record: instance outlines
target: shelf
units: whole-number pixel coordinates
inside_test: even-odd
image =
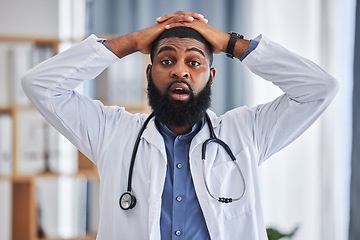
[[[35,240],[37,237],[37,216],[36,197],[35,186],[33,177],[17,177],[13,178],[12,185],[12,234],[12,239],[31,240]]]
[[[47,37],[41,38],[37,37],[19,36],[0,36],[0,42],[20,42],[18,43],[25,42],[31,42],[37,45],[51,46],[53,49],[53,51],[54,55],[58,53],[59,48],[60,40],[56,38],[51,38]]]
[[[94,240],[96,239],[96,235],[87,235],[89,236],[74,238],[66,238],[66,239],[67,240]],[[50,238],[40,238],[37,240],[65,240],[65,239],[57,238],[56,239]]]

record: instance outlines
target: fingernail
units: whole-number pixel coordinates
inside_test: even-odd
[[[160,20],[162,18],[160,17],[159,17],[155,20]]]
[[[170,27],[170,25],[166,25],[165,28],[165,29],[169,29]]]
[[[201,14],[198,15],[202,18],[203,18],[205,17]]]
[[[195,19],[193,17],[189,17],[189,21],[190,19],[191,21]]]

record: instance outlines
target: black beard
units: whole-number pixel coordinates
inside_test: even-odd
[[[210,75],[208,82],[205,87],[195,97],[192,89],[188,83],[184,81],[179,81],[188,84],[190,91],[190,98],[186,102],[174,100],[170,100],[168,92],[163,96],[154,84],[150,71],[147,91],[148,95],[149,104],[153,110],[155,115],[156,119],[167,126],[174,127],[185,127],[192,126],[203,118],[206,111],[210,106],[211,102],[211,84],[212,80]]]

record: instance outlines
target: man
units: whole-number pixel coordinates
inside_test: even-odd
[[[337,82],[315,64],[285,49],[262,36],[250,41],[235,34],[227,34],[210,26],[202,15],[189,12],[176,12],[156,19],[158,23],[146,29],[103,42],[93,35],[76,46],[44,62],[28,72],[22,81],[26,94],[43,115],[82,152],[98,166],[100,180],[100,220],[97,239],[267,239],[262,214],[258,182],[258,167],[262,162],[294,140],[315,121],[331,102],[337,91]],[[118,59],[138,51],[146,54],[151,53],[152,64],[147,67],[149,102],[154,111],[154,117],[149,119],[147,114],[130,114],[123,108],[115,106],[106,107],[101,103],[78,94],[74,89],[83,81],[94,78]],[[210,89],[216,72],[212,65],[212,54],[224,52],[238,59],[253,72],[281,88],[285,94],[271,102],[251,108],[241,107],[232,110],[219,117],[209,110]],[[146,126],[139,139],[135,162],[131,164],[133,149],[140,130],[146,121]],[[210,140],[202,152],[204,143],[211,136],[219,138]],[[129,177],[129,168],[133,168],[133,174]],[[230,154],[224,142],[229,146]]]

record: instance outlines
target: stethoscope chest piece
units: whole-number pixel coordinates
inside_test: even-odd
[[[124,210],[128,210],[134,208],[136,204],[136,200],[135,196],[128,192],[126,192],[122,194],[119,200],[119,204],[122,209]]]

